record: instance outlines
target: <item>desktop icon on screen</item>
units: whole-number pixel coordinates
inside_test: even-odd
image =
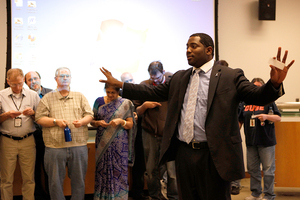
[[[27,5],[28,3],[28,7],[32,8],[36,8],[36,1],[28,1]]]
[[[28,34],[28,39],[32,42],[34,42],[36,40],[36,36],[31,34],[29,36]]]
[[[28,19],[28,25],[31,25],[36,24],[36,17],[34,16],[29,16]]]
[[[14,18],[14,24],[18,24],[23,25],[23,18]]]
[[[23,35],[21,34],[17,34],[15,37],[15,42],[18,43],[22,41],[23,39]]]
[[[22,60],[23,58],[23,54],[19,52],[20,53],[15,53],[15,59],[18,60]]]
[[[14,0],[14,1],[16,5],[16,7],[23,7],[23,0]]]

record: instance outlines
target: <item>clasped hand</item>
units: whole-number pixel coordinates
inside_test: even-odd
[[[31,108],[29,107],[25,109],[24,108],[23,112],[11,110],[7,112],[7,116],[10,118],[15,118],[21,115],[21,114],[29,116],[31,116],[35,114],[34,110]]]
[[[111,125],[114,127],[115,127],[123,123],[124,120],[120,118],[117,118],[112,120],[108,123],[103,120],[101,120],[97,121],[98,125],[106,128],[107,127]]]
[[[34,110],[32,108],[28,107],[29,108],[25,108],[22,113],[24,114],[22,115],[27,115],[31,116],[35,114]]]
[[[70,123],[66,120],[62,119],[58,119],[57,118],[56,123],[60,128],[66,128],[64,127],[69,126]],[[75,120],[71,123],[76,127],[74,128],[79,128],[83,125],[81,120]]]

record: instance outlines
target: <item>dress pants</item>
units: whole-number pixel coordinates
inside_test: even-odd
[[[6,200],[13,200],[13,188],[14,174],[16,166],[17,160],[19,161],[20,168],[23,181],[22,188],[22,192],[23,200],[33,200],[34,198],[35,183],[34,178],[34,173],[36,153],[35,142],[33,135],[29,136],[29,137],[22,140],[15,140],[2,136],[0,140],[0,157],[1,163],[0,161],[1,171],[1,199]]]
[[[184,200],[231,200],[230,189],[230,181],[226,181],[221,178],[216,169],[210,154],[208,147],[201,149],[193,149],[191,145],[188,145],[181,141],[175,159],[176,167],[177,180],[179,199]]]
[[[39,129],[38,129],[34,132],[34,136],[36,145],[36,155],[35,174],[35,200],[45,200],[50,199],[48,185],[48,177],[45,171],[44,165],[44,161],[45,147],[42,136],[42,131]],[[45,185],[45,189],[44,187]]]
[[[150,134],[143,130],[142,136],[143,138],[144,154],[145,154],[147,178],[147,183],[149,195],[152,199],[164,199],[163,195],[161,192],[161,185],[160,181],[162,178],[165,171],[167,171],[168,176],[167,185],[167,199],[178,199],[177,185],[176,180],[176,176],[175,163],[173,162],[166,163],[164,167],[164,171],[162,170],[163,166],[159,166],[160,147],[162,141],[162,137],[156,137]]]
[[[135,199],[142,199],[144,195],[143,193],[144,191],[144,176],[146,169],[145,164],[144,153],[142,137],[142,129],[141,124],[142,118],[140,117],[138,118],[137,129],[137,134],[136,136],[134,149],[135,153],[135,160],[134,165],[132,168],[132,187],[131,196]]]

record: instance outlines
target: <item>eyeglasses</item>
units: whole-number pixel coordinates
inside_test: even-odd
[[[25,82],[20,82],[22,83],[14,84],[10,84],[10,87],[14,87],[21,86],[19,87],[23,86],[23,83]]]
[[[133,79],[129,79],[124,81],[126,83],[132,83],[133,81]]]
[[[71,77],[71,76],[67,74],[61,74],[57,77],[62,78],[66,78],[64,77],[69,78]]]
[[[30,81],[30,82],[34,80],[36,81],[40,78],[37,77],[33,77],[35,78],[31,78],[27,80]]]

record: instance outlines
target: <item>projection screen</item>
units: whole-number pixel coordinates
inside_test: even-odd
[[[162,62],[165,70],[174,73],[179,70],[189,68],[186,57],[186,44],[190,35],[197,32],[205,32],[215,39],[215,12],[217,4],[214,0],[118,0],[53,0],[49,1],[41,0],[30,1],[24,0],[8,0],[10,20],[8,27],[9,36],[8,49],[11,55],[8,59],[8,68],[20,68],[26,73],[30,71],[37,71],[41,74],[42,86],[55,89],[56,85],[54,78],[55,70],[60,67],[69,67],[72,73],[71,90],[82,92],[88,99],[92,107],[95,98],[105,95],[103,84],[98,81],[104,77],[99,70],[100,66],[109,69],[116,78],[120,79],[121,74],[128,71],[132,73],[136,83],[140,82],[149,78],[147,69],[150,62],[158,60]]]

